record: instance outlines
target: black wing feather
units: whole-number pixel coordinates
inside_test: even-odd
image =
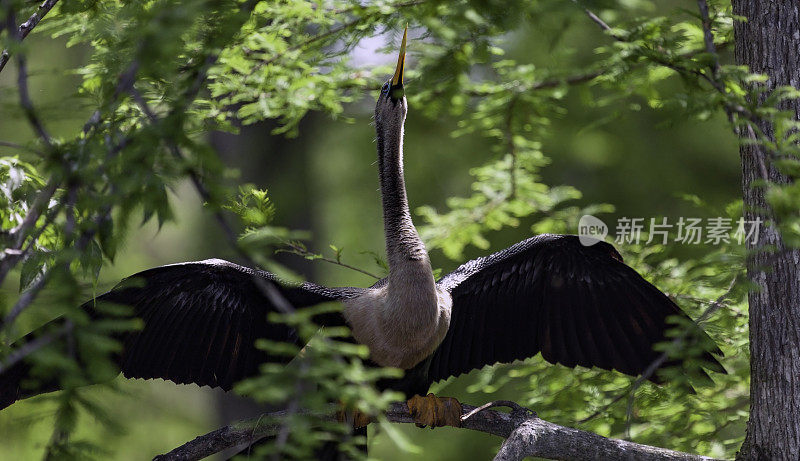
[[[583,332],[585,345],[584,349],[588,356],[588,366],[594,365],[600,368],[609,369],[613,369],[613,360],[615,353],[612,345],[607,337],[606,333],[600,326],[596,312],[595,307],[592,303],[582,303],[582,315],[578,316],[578,327]],[[578,299],[587,299],[589,291],[585,282],[579,284],[576,288],[575,297]]]
[[[258,338],[298,343],[295,332],[285,325],[269,323],[267,315],[278,310],[264,294],[254,278],[268,279],[294,308],[298,308],[357,296],[363,290],[356,288],[327,288],[307,283],[297,286],[283,286],[270,273],[251,270],[223,260],[207,260],[153,268],[127,278],[111,291],[97,298],[96,302],[105,302],[132,306],[145,325],[142,330],[126,334],[122,339],[124,347],[118,361],[122,371],[127,378],[163,378],[179,383],[193,383],[229,389],[238,381],[256,373],[260,364],[269,361],[286,361],[286,357],[272,357],[253,345]],[[345,325],[342,316],[326,314],[314,319],[327,326]],[[84,306],[99,316],[93,308],[94,300]]]
[[[547,361],[573,367],[577,365],[617,370],[630,375],[641,374],[660,354],[652,349],[655,344],[666,340],[667,317],[674,315],[686,316],[678,306],[623,262],[614,247],[602,241],[588,247],[581,244],[577,236],[545,234],[526,240],[498,253],[466,263],[440,281],[438,287],[451,293],[453,304],[450,330],[431,359],[428,379],[433,382],[494,363],[525,359],[540,352]],[[703,365],[715,370],[724,370],[714,357],[706,352]],[[706,334],[698,330],[699,335],[712,344]],[[721,353],[713,345],[710,352]]]

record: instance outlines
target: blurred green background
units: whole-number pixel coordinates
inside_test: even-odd
[[[680,196],[692,193],[708,204],[708,210],[720,209],[740,196],[739,161],[735,139],[719,117],[704,121],[676,117],[667,110],[652,110],[642,98],[633,97],[595,108],[585,103],[590,94],[578,90],[567,96],[566,111],[554,121],[542,149],[553,163],[542,171],[546,185],[572,185],[584,193],[580,204],[611,203],[617,211],[601,217],[613,228],[618,217],[697,216],[698,208]],[[345,109],[352,122],[312,114],[302,123],[296,139],[270,135],[274,126],[263,124],[243,128],[239,134],[208,133],[209,139],[227,166],[239,172],[230,184],[248,182],[269,190],[277,209],[276,225],[311,231],[310,250],[327,253],[329,243],[344,249],[344,260],[349,264],[378,272],[370,252],[384,253],[372,114],[375,94],[365,94],[362,100]],[[259,409],[237,397],[225,397],[222,392],[159,381],[120,381],[121,394],[99,388],[93,397],[107,408],[124,415],[121,429],[85,418],[80,434],[109,441],[114,450],[101,456],[121,460],[148,459],[231,420],[257,414]],[[423,118],[412,103],[406,125],[405,172],[412,210],[425,204],[443,210],[446,197],[467,195],[471,184],[470,169],[488,161],[492,154],[486,140],[478,136],[450,137],[457,120]],[[134,232],[114,264],[103,268],[99,290],[107,289],[122,277],[161,264],[214,257],[233,258],[194,190],[186,184],[176,184],[170,196],[177,218],[160,229],[152,222]],[[75,133],[91,112],[92,104],[76,93],[81,78],[72,71],[86,61],[85,49],[65,47],[65,42],[35,33],[30,38],[31,95],[55,135]],[[596,26],[575,11],[572,18],[547,18],[509,36],[508,52],[523,63],[526,59],[540,67],[561,67],[548,51],[563,40],[576,51],[571,59],[578,63],[590,60],[599,36]],[[421,430],[407,424],[400,428],[422,452],[402,453],[382,436],[370,438],[371,454],[382,459],[487,459],[494,455],[501,440],[484,434],[451,429]],[[0,460],[40,458],[52,425],[48,406],[21,402],[0,413]],[[324,284],[369,286],[373,281],[367,276],[322,262],[308,262],[294,255],[278,254],[276,258],[306,278]],[[466,390],[487,372],[477,371],[439,386],[438,391],[477,405],[489,400],[487,395]],[[0,110],[0,140],[24,143],[33,135],[19,113]],[[531,235],[530,221],[490,235],[492,252]],[[14,59],[0,77],[0,98],[17,98]],[[449,271],[458,264],[435,252],[431,255],[434,266]],[[514,384],[499,389],[491,398],[515,398]],[[367,47],[358,50],[365,62],[384,62]],[[9,280],[1,296],[16,296],[17,280]],[[26,319],[31,328],[44,321],[33,313]],[[680,2],[663,2],[658,7],[668,12]],[[469,247],[465,255],[470,258],[485,253]],[[16,155],[17,151],[0,146],[2,155]],[[416,90],[413,79],[405,85],[410,95]],[[376,38],[371,46],[384,46],[384,38]],[[71,111],[63,111],[64,99],[70,100]],[[406,67],[415,66],[412,54]],[[666,87],[681,83],[667,80]]]

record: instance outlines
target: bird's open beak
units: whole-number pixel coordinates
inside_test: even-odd
[[[407,26],[406,26],[403,37],[397,65],[393,78],[391,80],[391,84],[392,88],[403,88],[403,78],[404,68],[405,54],[407,35]]]

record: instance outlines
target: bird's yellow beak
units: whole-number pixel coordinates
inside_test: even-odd
[[[396,70],[392,79],[391,80],[391,85],[394,87],[402,86],[403,84],[404,63],[405,59],[405,53],[407,37],[407,26],[406,26],[403,37],[399,54]]]

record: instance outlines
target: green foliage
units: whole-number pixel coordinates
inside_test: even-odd
[[[251,185],[240,187],[238,199],[222,207],[238,215],[244,226],[249,229],[255,229],[262,228],[268,225],[273,221],[275,213],[275,208],[270,199],[266,190],[259,190]]]
[[[74,437],[88,416],[117,423],[120,419],[82,397],[82,386],[115,375],[112,357],[121,348],[114,335],[141,326],[117,306],[98,306],[120,320],[94,321],[79,307],[86,298],[85,281],[95,287],[101,269],[123,252],[130,233],[154,218],[160,228],[178,214],[169,192],[188,182],[198,188],[208,214],[235,215],[244,232],[227,246],[288,280],[298,278],[273,260],[277,246],[311,259],[344,265],[342,248],[331,245],[332,257],[310,251],[301,243],[309,234],[285,228],[267,191],[243,185],[234,200],[228,186],[235,173],[226,169],[204,135],[212,130],[237,131],[242,126],[270,120],[274,132],[294,137],[311,111],[347,121],[365,93],[372,97],[392,68],[357,65],[352,53],[364,39],[386,32],[389,54],[396,52],[396,36],[408,22],[411,32],[406,88],[413,115],[431,121],[459,119],[451,137],[489,147],[471,171],[471,190],[465,197],[449,196],[443,206],[420,206],[420,231],[429,248],[459,262],[474,247],[488,252],[493,237],[523,225],[535,232],[573,232],[580,215],[613,213],[613,205],[588,203],[569,180],[545,181],[553,128],[577,99],[584,110],[608,110],[575,138],[618,119],[618,111],[659,111],[672,123],[688,119],[697,124],[725,114],[732,132],[759,146],[764,160],[792,179],[800,173],[799,124],[781,103],[799,96],[795,88],[768,89],[765,78],[729,63],[729,57],[706,48],[701,21],[693,11],[663,11],[653,2],[476,1],[253,1],[123,2],[96,0],[58,3],[33,33],[58,38],[85,54],[72,72],[82,80],[77,95],[58,102],[60,110],[87,112],[50,138],[27,134],[17,155],[0,157],[0,221],[4,253],[0,263],[0,282],[18,278],[20,295],[2,296],[0,308],[9,323],[0,324],[0,362],[23,349],[15,340],[35,325],[57,318],[40,332],[60,339],[25,356],[35,380],[57,383],[65,391],[54,396],[55,416],[45,454],[60,458],[107,457],[100,440]],[[739,445],[746,416],[748,376],[746,286],[737,283],[726,302],[704,325],[726,354],[727,376],[714,375],[714,384],[695,382],[698,394],[690,397],[676,385],[631,387],[632,380],[617,374],[544,365],[542,358],[481,371],[467,392],[493,394],[508,390],[547,419],[612,436],[718,456],[730,456]],[[291,365],[264,365],[261,376],[240,384],[238,391],[270,404],[295,408],[280,424],[289,429],[288,437],[263,446],[261,454],[305,457],[321,442],[347,437],[348,427],[319,416],[333,400],[376,416],[395,395],[374,391],[374,382],[397,372],[365,367],[365,348],[344,341],[342,330],[317,332],[312,316],[322,311],[304,310],[271,320],[292,324],[311,345]],[[704,246],[688,255],[657,244],[623,248],[627,262],[676,299],[695,319],[722,293],[744,264],[745,249],[732,243],[721,247]],[[800,184],[773,183],[762,177],[760,184],[786,244],[800,243]],[[714,1],[710,21],[717,49],[731,45],[734,18],[728,4]],[[13,57],[2,76],[15,72],[14,59],[37,54],[30,39],[16,44],[5,27],[0,36]],[[4,99],[4,110],[22,120],[29,112],[15,95]],[[288,358],[299,352],[297,346],[264,342],[259,347]],[[32,14],[34,6],[14,0],[5,8],[19,19]],[[586,6],[610,24],[606,31],[584,16]],[[33,108],[48,129],[56,124],[50,110]],[[379,254],[348,246],[348,250],[368,254],[386,274],[385,262]],[[724,212],[733,219],[741,215],[741,202]],[[395,442],[403,440],[391,426],[381,424]],[[590,34],[580,43],[571,34]],[[279,206],[291,198],[274,196]]]
[[[323,305],[286,314],[269,316],[272,322],[288,324],[297,330],[302,343],[309,342],[304,348],[284,343],[261,340],[256,345],[271,354],[293,361],[287,364],[278,363],[261,365],[261,376],[240,382],[236,388],[237,392],[273,406],[287,409],[285,415],[264,418],[259,424],[277,425],[279,429],[275,442],[258,448],[255,453],[259,456],[277,455],[283,458],[309,459],[324,442],[336,442],[341,450],[357,460],[364,456],[356,446],[366,441],[350,437],[351,423],[331,421],[331,402],[338,402],[338,411],[358,411],[375,419],[392,401],[404,398],[401,394],[390,391],[378,392],[374,383],[381,378],[396,378],[402,376],[402,370],[369,367],[364,361],[368,355],[367,347],[348,341],[349,333],[346,328],[328,328],[318,331],[313,322],[314,316],[341,310],[340,305]],[[314,412],[328,408],[327,412]]]

